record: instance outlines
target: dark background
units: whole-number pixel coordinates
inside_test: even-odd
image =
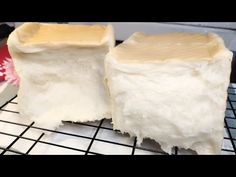
[[[236,83],[236,52],[235,50],[233,59],[232,64],[232,70],[230,80],[231,82]]]

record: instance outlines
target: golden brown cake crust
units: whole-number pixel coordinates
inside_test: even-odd
[[[142,33],[138,32],[133,34],[130,38],[120,45],[112,50],[112,54],[113,53],[118,62],[125,63],[139,63],[151,61],[160,61],[174,59],[189,60],[194,59],[192,60],[197,60],[201,59],[206,60],[211,60],[217,52],[224,48],[224,44],[221,38],[216,35],[211,33],[207,34],[199,33],[167,33],[155,35],[149,35]]]
[[[81,45],[89,45],[87,46],[96,45],[100,45],[104,42],[104,38],[106,38],[108,29],[108,26],[98,25],[80,25],[58,24],[36,23],[25,23],[24,25],[19,28],[25,28],[20,30],[19,31],[18,29],[17,34],[21,43],[25,45],[31,45],[49,43],[53,44],[70,43]]]

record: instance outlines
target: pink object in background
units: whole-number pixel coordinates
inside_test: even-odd
[[[3,63],[4,66],[3,67],[5,70],[5,80],[10,83],[14,85],[19,85],[19,77],[16,73],[14,69],[14,65],[12,59],[10,58],[6,58]]]
[[[12,60],[8,51],[8,49],[7,45],[3,45],[5,46],[0,47],[0,82],[3,81],[5,81],[14,85],[19,85],[19,78],[14,69],[14,65]]]
[[[10,57],[7,46],[5,45],[3,46],[1,46],[0,49],[0,82],[5,81],[5,75],[4,72],[5,74],[5,69],[3,67],[3,62],[6,57]]]

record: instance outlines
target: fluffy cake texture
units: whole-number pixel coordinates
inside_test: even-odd
[[[151,138],[158,142],[163,150],[170,153],[173,146],[177,146],[182,148],[195,150],[199,154],[216,154],[220,153],[223,138],[224,124],[224,117],[226,106],[227,90],[231,69],[232,53],[225,47],[222,39],[217,34],[185,33],[169,33],[154,35],[149,35],[142,33],[134,33],[131,37],[118,46],[112,49],[108,54],[105,61],[106,82],[109,88],[109,93],[111,98],[112,110],[112,116],[114,129],[118,129],[122,132],[127,132],[132,136],[137,136],[139,144],[145,138]]]
[[[8,43],[9,50],[14,62],[16,71],[20,78],[20,85],[18,95],[18,104],[20,115],[24,118],[28,118],[34,121],[41,126],[53,129],[63,123],[60,121],[76,121],[81,122],[98,120],[104,118],[110,118],[110,106],[107,91],[103,82],[104,74],[104,62],[105,56],[114,45],[114,33],[111,25],[106,26],[96,25],[77,25],[57,24],[35,23],[25,23],[19,27],[9,36]]]

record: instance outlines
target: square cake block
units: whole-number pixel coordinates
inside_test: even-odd
[[[34,121],[41,126],[53,129],[63,123],[60,121],[76,121],[81,122],[98,120],[104,118],[110,118],[110,111],[108,95],[104,82],[104,62],[105,56],[115,43],[113,29],[111,25],[106,26],[98,25],[79,25],[57,24],[35,23],[25,23],[10,34],[8,41],[9,50],[14,62],[16,71],[20,78],[20,85],[18,95],[18,103],[20,115],[24,118],[28,118]]]
[[[167,33],[156,35],[149,35],[142,33],[134,33],[131,37],[118,46],[112,49],[108,54],[105,60],[106,81],[109,87],[112,105],[112,116],[114,129],[118,129],[122,132],[127,132],[132,136],[137,136],[139,144],[145,138],[149,138],[153,139],[159,143],[164,151],[170,153],[172,147],[177,146],[182,148],[195,150],[199,154],[220,154],[224,131],[224,115],[226,107],[227,90],[231,69],[232,53],[225,47],[222,39],[217,34],[181,33]]]

